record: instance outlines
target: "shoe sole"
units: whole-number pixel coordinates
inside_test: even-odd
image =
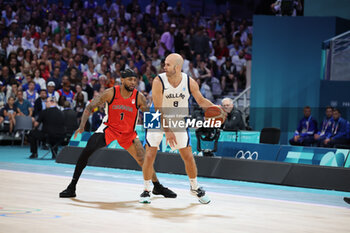
[[[76,197],[76,194],[72,195],[67,196],[69,195],[61,195],[60,193],[59,197],[62,198],[71,198]]]
[[[190,190],[190,193],[197,198],[200,203],[203,204],[208,204],[212,201],[209,199],[207,201],[200,199],[203,197],[198,197],[196,193],[197,192],[194,192]]]
[[[145,204],[149,204],[152,202],[148,199],[149,200],[143,199],[142,199],[138,201],[140,202],[139,203]]]
[[[155,195],[161,195],[166,198],[176,198],[177,196],[178,195],[172,196],[165,196],[165,195],[160,193],[156,193],[152,191],[152,194]]]

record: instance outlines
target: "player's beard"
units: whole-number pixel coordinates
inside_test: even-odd
[[[124,85],[124,87],[128,92],[132,92],[134,89],[134,87],[129,87],[126,85]]]

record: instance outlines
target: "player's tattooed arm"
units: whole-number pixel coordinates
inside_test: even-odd
[[[140,92],[138,94],[137,100],[138,104],[138,108],[143,112],[145,112],[149,111],[149,107],[147,105],[147,101],[145,96]]]
[[[78,132],[83,132],[85,127],[85,125],[90,115],[93,110],[94,109],[102,104],[111,102],[113,97],[114,97],[114,88],[110,88],[106,90],[101,94],[93,98],[91,102],[85,109],[82,116],[80,125],[78,130],[80,131]]]

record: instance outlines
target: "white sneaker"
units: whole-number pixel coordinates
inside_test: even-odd
[[[151,203],[150,198],[150,191],[146,191],[146,190],[140,195],[140,199],[139,201],[140,203],[149,204]]]
[[[195,195],[198,199],[201,204],[206,204],[210,203],[211,200],[210,199],[205,193],[205,190],[201,187],[200,187],[196,190],[195,190],[191,188],[191,194]]]

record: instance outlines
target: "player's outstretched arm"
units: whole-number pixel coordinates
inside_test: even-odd
[[[147,102],[146,97],[142,94],[144,93],[138,92],[138,95],[137,100],[138,106],[137,106],[142,112],[146,112],[149,111],[149,107],[147,106]]]
[[[206,109],[214,105],[211,101],[205,98],[204,98],[199,89],[199,87],[196,81],[194,81],[191,77],[190,79],[190,90],[192,95],[195,99],[198,104],[201,108]]]
[[[84,129],[87,121],[93,109],[94,109],[100,105],[107,102],[109,103],[111,102],[114,95],[114,87],[113,87],[106,90],[100,95],[97,96],[93,98],[91,102],[85,109],[82,116],[81,121],[79,128],[75,131],[74,137],[75,139],[79,132],[80,133],[84,132]]]

